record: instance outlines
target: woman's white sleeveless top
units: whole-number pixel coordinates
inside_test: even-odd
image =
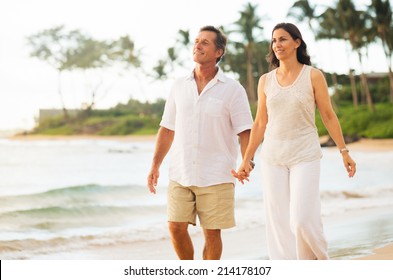
[[[301,162],[313,161],[321,158],[322,154],[317,129],[315,123],[315,113],[316,105],[311,80],[311,66],[304,65],[296,80],[291,85],[283,87],[278,83],[276,75],[277,68],[266,75],[265,87],[266,103],[268,116],[268,120],[261,151],[261,155],[263,160],[271,164],[289,166]]]

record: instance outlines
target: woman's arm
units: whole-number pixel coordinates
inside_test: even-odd
[[[266,102],[266,98],[264,90],[265,85],[266,75],[264,75],[259,79],[258,88],[258,105],[255,120],[250,133],[250,137],[248,145],[243,157],[243,160],[237,172],[232,169],[232,175],[238,179],[242,184],[244,180],[248,180],[250,173],[253,168],[250,162],[254,157],[256,151],[263,139],[266,127],[268,117],[267,115]]]
[[[317,69],[312,69],[311,76],[312,83],[316,104],[321,116],[323,122],[330,136],[333,140],[341,153],[343,158],[344,165],[348,173],[349,177],[353,177],[356,172],[356,164],[350,156],[347,148],[346,147],[340,124],[336,114],[333,109],[328,91],[326,80],[321,71]]]

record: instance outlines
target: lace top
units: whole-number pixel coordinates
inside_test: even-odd
[[[261,155],[263,160],[269,163],[277,165],[290,165],[305,161],[312,161],[322,157],[322,153],[315,123],[315,113],[316,105],[311,80],[311,66],[304,65],[301,71],[295,81],[291,85],[283,87],[278,83],[276,75],[276,69],[268,73],[266,77],[265,87],[266,103],[268,115],[268,120],[261,151]]]

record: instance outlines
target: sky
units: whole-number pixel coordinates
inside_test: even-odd
[[[270,40],[271,31],[275,24],[281,22],[293,22],[298,26],[308,47],[314,65],[326,71],[334,71],[340,73],[347,73],[349,65],[359,71],[360,68],[355,55],[347,59],[344,42],[315,42],[311,31],[305,21],[299,22],[292,18],[288,18],[287,14],[294,1],[284,0],[200,0],[196,1],[178,0],[145,0],[141,1],[125,0],[14,0],[0,2],[0,131],[9,130],[28,130],[34,127],[38,117],[39,109],[61,109],[61,104],[57,90],[57,72],[44,62],[30,57],[26,37],[40,31],[64,24],[67,30],[78,29],[90,35],[95,39],[114,40],[127,34],[135,42],[136,48],[141,50],[145,71],[150,71],[156,61],[164,57],[167,49],[174,44],[178,29],[189,29],[193,38],[202,25],[228,26],[239,18],[239,12],[247,3],[258,4],[258,15],[262,18],[263,34],[265,39]],[[129,70],[120,76],[110,71],[105,74],[106,85],[102,87],[96,103],[97,108],[109,108],[133,98],[143,101],[153,101],[159,98],[166,98],[169,91],[171,80],[160,82],[147,78],[135,70]],[[81,108],[82,104],[88,101],[87,91],[89,82],[94,84],[91,78],[73,74],[64,74],[62,87],[66,108]],[[369,57],[364,64],[364,70],[368,72],[387,72],[386,60],[380,47],[376,45],[370,48]],[[310,0],[310,3],[320,5],[333,5],[334,0]],[[356,0],[356,5],[362,5],[370,1]],[[192,58],[190,49],[190,63]]]

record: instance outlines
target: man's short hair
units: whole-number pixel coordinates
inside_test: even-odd
[[[222,55],[218,58],[217,57],[216,63],[218,63],[224,55],[226,50],[227,38],[221,29],[215,27],[210,25],[208,25],[201,28],[200,28],[199,32],[206,31],[210,31],[216,33],[216,43],[215,41],[216,47],[217,49],[221,49],[223,51]]]

